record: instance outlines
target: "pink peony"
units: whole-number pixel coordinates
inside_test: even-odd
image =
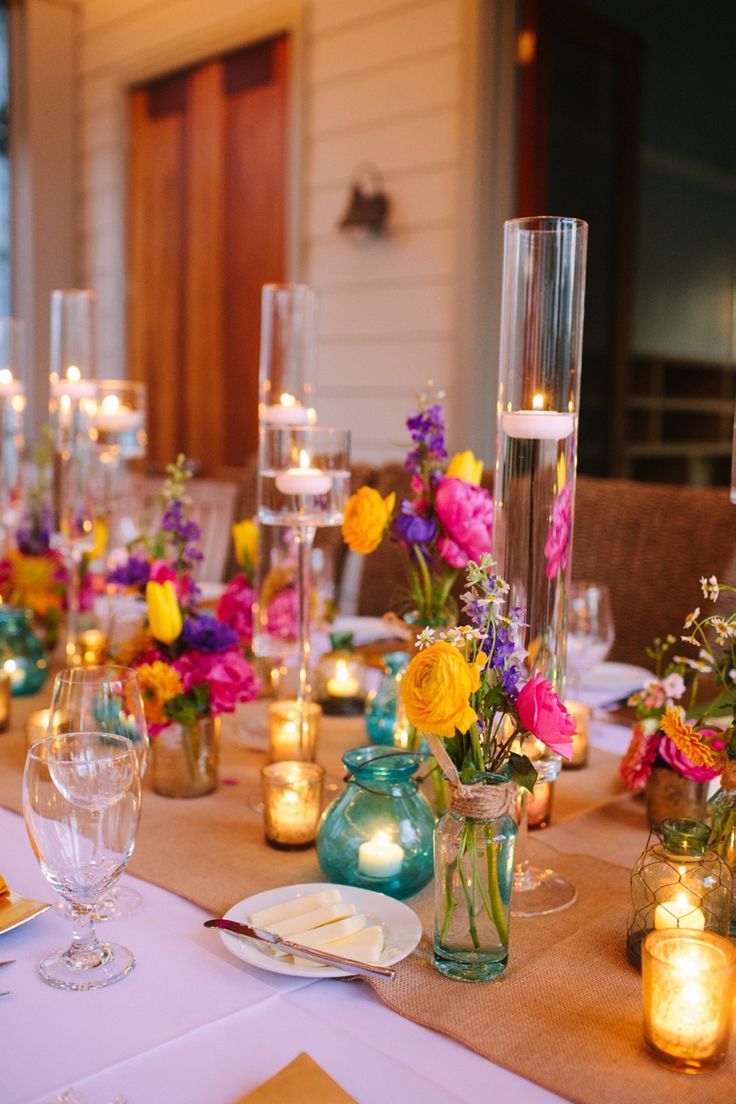
[[[208,684],[210,695],[210,711],[214,716],[224,712],[233,712],[237,704],[256,698],[260,690],[260,685],[251,665],[238,649],[234,648],[224,652],[212,653],[193,651],[185,653],[172,664],[181,677],[185,692],[199,685]]]
[[[454,477],[442,479],[437,488],[435,499],[435,510],[445,532],[438,541],[437,546],[441,556],[450,566],[460,569],[465,567],[469,560],[478,560],[485,553],[490,552],[493,520],[493,505],[491,497],[484,489]]]
[[[551,750],[567,759],[572,759],[572,736],[577,728],[574,721],[554,691],[550,683],[538,674],[527,682],[518,695],[516,704],[522,725],[533,735]]]
[[[636,793],[640,792],[644,787],[651,773],[653,764],[657,756],[661,735],[658,731],[658,721],[654,719],[649,719],[636,723],[633,728],[630,744],[620,764],[620,774],[627,787]]]
[[[229,583],[217,603],[216,612],[217,619],[232,628],[238,635],[239,643],[243,646],[248,646],[252,643],[253,625],[252,611],[254,596],[254,591],[244,574],[239,574]]]
[[[724,766],[720,757],[712,767],[694,765],[669,737],[662,735],[658,750],[660,756],[668,766],[685,778],[697,782],[708,782],[720,775]],[[709,729],[702,729],[699,734],[706,737],[710,735],[717,736],[715,732],[711,733]]]
[[[557,495],[553,505],[550,526],[544,549],[544,555],[547,560],[546,575],[548,579],[552,579],[567,568],[569,556],[572,527],[572,505],[570,485],[566,483]]]
[[[296,639],[298,626],[297,593],[295,587],[288,587],[278,593],[268,605],[266,613],[266,630],[269,635],[285,641],[291,641]]]

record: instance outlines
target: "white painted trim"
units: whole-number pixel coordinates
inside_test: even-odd
[[[514,215],[516,164],[515,67],[516,0],[463,0],[464,87],[465,100],[460,109],[464,124],[461,137],[458,242],[457,361],[455,383],[458,394],[457,410],[463,412],[462,440],[488,463],[494,462],[499,340],[500,334],[503,222]]]

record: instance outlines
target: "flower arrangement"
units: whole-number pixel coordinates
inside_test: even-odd
[[[419,408],[406,422],[412,444],[405,461],[405,467],[410,476],[411,497],[402,499],[395,513],[396,497],[393,493],[384,498],[374,488],[362,487],[348,501],[342,531],[350,550],[368,555],[379,546],[386,531],[401,551],[407,579],[406,606],[421,624],[439,626],[453,620],[451,592],[460,570],[490,551],[493,519],[493,504],[490,495],[480,486],[483,464],[468,451],[457,454],[449,462],[445,444],[445,419],[441,402],[430,402],[425,395],[420,401]]]
[[[435,951],[438,968],[451,972],[439,962],[444,957],[456,957],[464,933],[458,930],[458,909],[467,922],[468,950],[471,956],[483,950],[482,923],[490,924],[497,947],[491,954],[504,963],[508,947],[508,909],[511,888],[512,852],[503,868],[499,848],[513,830],[503,826],[497,841],[489,827],[478,829],[485,819],[502,817],[514,810],[515,784],[532,791],[537,777],[535,765],[524,752],[524,741],[531,736],[555,753],[571,759],[574,722],[548,682],[539,675],[529,678],[524,666],[525,652],[518,644],[526,613],[515,607],[504,613],[508,584],[495,572],[492,557],[487,553],[466,567],[467,589],[461,598],[468,624],[440,632],[428,626],[418,635],[417,652],[410,662],[399,688],[409,722],[423,733],[451,788],[450,816],[464,818],[443,871],[436,871],[438,900]]]
[[[233,711],[238,703],[256,698],[260,684],[242,650],[239,631],[232,625],[199,609],[199,593],[191,572],[202,557],[198,547],[200,529],[189,516],[190,501],[184,488],[190,475],[183,455],[168,470],[162,494],[164,509],[159,529],[147,540],[137,541],[126,563],[119,565],[110,577],[114,582],[136,588],[145,587],[147,626],[125,653],[125,662],[137,668],[149,730],[154,736],[170,723],[190,726],[199,718]]]
[[[627,786],[636,793],[643,789],[656,766],[662,766],[691,781],[708,782],[721,774],[726,759],[736,760],[736,736],[733,722],[736,703],[736,614],[727,617],[717,614],[702,616],[699,607],[686,616],[682,641],[698,649],[696,656],[674,655],[670,661],[666,657],[677,639],[672,635],[655,641],[646,651],[655,664],[655,677],[629,699],[637,714],[630,745],[621,763],[620,773]],[[719,688],[718,695],[704,705],[697,705],[700,678],[703,674],[715,680]],[[704,598],[716,602],[722,590],[734,592],[735,588],[719,585],[715,576],[700,579]]]

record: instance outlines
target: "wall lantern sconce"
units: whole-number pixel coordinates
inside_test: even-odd
[[[356,237],[381,236],[386,232],[386,224],[389,212],[390,202],[383,190],[383,180],[379,171],[371,166],[362,166],[354,171],[351,183],[351,195],[344,215],[339,224],[341,230]]]

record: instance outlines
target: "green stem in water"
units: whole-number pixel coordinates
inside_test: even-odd
[[[445,871],[445,910],[443,920],[440,931],[440,942],[444,944],[447,938],[452,919],[457,906],[453,891],[453,883],[454,873],[457,867],[457,860],[447,865]]]
[[[475,854],[474,839],[470,838],[474,830],[474,823],[466,823],[463,827],[460,845],[458,849],[457,866],[460,883],[463,890],[468,916],[469,932],[475,949],[479,950],[481,945],[477,930],[475,919],[475,903],[463,869],[463,860],[466,850],[472,849],[473,859]]]
[[[496,845],[494,840],[492,827],[488,824],[485,828],[486,842],[486,852],[488,879],[488,888],[490,899],[491,917],[495,926],[502,945],[507,949],[509,940],[508,923],[505,913],[501,896],[498,875],[498,858]]]

